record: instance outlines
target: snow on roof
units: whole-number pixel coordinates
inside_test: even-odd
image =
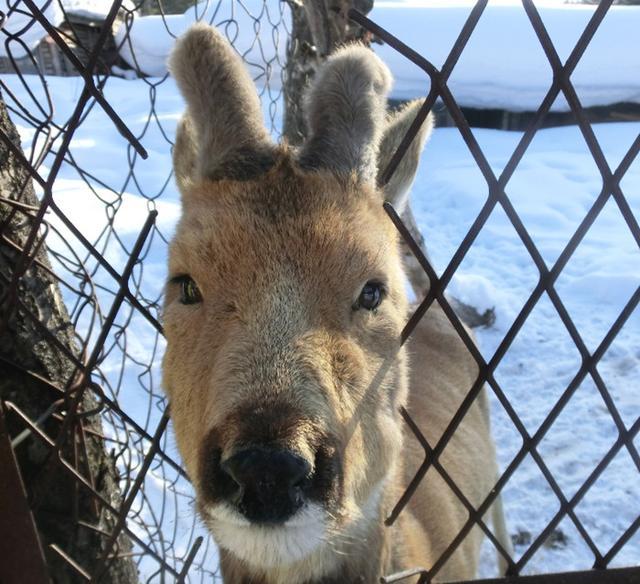
[[[0,34],[0,57],[5,57],[9,55],[17,59],[24,57],[37,46],[40,41],[47,33],[33,17],[26,7],[21,4],[12,12],[9,5],[14,6],[15,2],[10,2],[6,0],[5,5],[0,7],[8,16]],[[57,2],[51,2],[47,5],[47,0],[34,0],[35,4],[43,10],[47,18],[54,26],[58,26],[63,20],[62,12]],[[19,35],[13,39],[8,35]]]
[[[7,57],[9,52],[14,58],[21,58],[27,55],[27,51],[32,51],[47,33],[33,17],[26,6],[19,5],[16,10],[10,10],[9,4],[13,5],[17,3],[6,0],[4,12],[9,14],[3,29],[4,34],[0,35],[0,57]],[[104,20],[112,6],[112,0],[62,0],[58,1],[42,0],[35,0],[36,5],[42,9],[49,22],[56,28],[63,22],[65,17],[64,13],[98,21]],[[124,0],[121,5],[130,9],[134,6],[130,0]],[[7,37],[14,34],[19,35],[20,39],[11,39]]]

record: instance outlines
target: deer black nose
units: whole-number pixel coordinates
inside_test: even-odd
[[[261,523],[280,523],[291,517],[305,502],[305,489],[310,482],[311,465],[302,457],[290,451],[255,447],[240,451],[221,464],[221,469],[231,477],[238,487],[231,497],[240,512],[251,521]]]

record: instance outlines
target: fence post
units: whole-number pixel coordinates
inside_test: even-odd
[[[29,508],[25,489],[13,451],[5,421],[3,404],[0,400],[0,467],[2,471],[0,481],[0,531],[3,535],[0,539],[0,581],[6,584],[25,582],[33,584],[50,584],[47,565],[33,517]]]

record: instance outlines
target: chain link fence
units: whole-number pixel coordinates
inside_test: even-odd
[[[134,560],[141,582],[209,582],[217,577],[217,550],[196,517],[190,485],[168,432],[168,409],[158,381],[163,342],[160,315],[166,245],[179,208],[171,170],[170,153],[181,106],[163,61],[172,42],[195,19],[215,24],[243,56],[260,91],[266,118],[276,135],[282,118],[284,57],[290,29],[290,3],[273,1],[144,2],[84,3],[25,0],[6,3],[2,17],[1,93],[12,118],[22,129],[23,154],[3,129],[2,141],[35,186],[38,202],[25,200],[26,181],[13,198],[2,192],[3,242],[19,254],[13,273],[2,273],[3,327],[12,313],[36,326],[43,342],[71,364],[64,379],[46,381],[58,398],[39,412],[28,411],[15,400],[5,399],[3,407],[9,430],[5,432],[15,453],[36,443],[54,456],[80,489],[89,492],[96,502],[95,516],[110,514],[107,530],[85,520],[84,529],[99,533],[105,551],[95,565],[83,565],[62,548],[53,549],[76,581],[99,581],[115,558],[125,556]],[[640,568],[606,570],[640,528],[640,513],[608,550],[600,550],[574,509],[620,450],[625,450],[640,474],[640,459],[634,441],[640,428],[640,418],[626,424],[596,366],[640,302],[640,289],[636,290],[596,350],[589,351],[553,285],[604,206],[613,200],[640,249],[640,226],[619,184],[640,151],[640,135],[615,169],[608,165],[569,78],[613,2],[601,2],[565,63],[560,60],[532,0],[521,3],[555,74],[547,94],[500,175],[493,171],[446,83],[488,4],[486,0],[475,4],[443,67],[439,68],[359,12],[351,11],[351,18],[421,68],[430,89],[420,113],[385,173],[388,180],[419,127],[439,99],[448,110],[488,186],[488,199],[447,267],[439,276],[391,206],[386,210],[428,276],[431,288],[406,324],[404,340],[433,303],[440,304],[479,365],[480,375],[438,444],[428,444],[406,411],[402,412],[409,429],[425,448],[425,460],[387,521],[395,521],[430,467],[440,473],[469,510],[467,525],[433,566],[386,577],[385,582],[431,580],[476,523],[497,544],[482,518],[525,458],[532,457],[560,503],[556,513],[519,558],[508,558],[510,576],[522,574],[533,555],[546,543],[562,520],[569,519],[593,554],[595,573],[544,579],[550,582],[639,582]],[[555,263],[549,268],[506,193],[506,186],[557,96],[565,95],[603,180],[602,191]],[[486,362],[450,305],[445,289],[495,208],[501,208],[509,218],[539,275],[539,281],[490,361]],[[529,433],[494,373],[542,295],[548,295],[579,352],[583,363],[535,433]],[[437,458],[485,383],[500,403],[523,443],[481,507],[473,509],[439,463]],[[617,439],[576,493],[568,499],[539,451],[539,444],[587,375],[593,379],[619,434]],[[22,282],[37,272],[46,272],[61,290],[74,339],[71,345],[62,343],[56,331],[46,329],[47,318],[21,301]],[[74,427],[97,436],[108,452],[117,474],[121,500],[106,500],[95,485],[101,481],[81,454],[72,460],[60,455],[67,440],[78,450],[82,444]],[[107,129],[122,137],[107,159],[95,160],[91,149]],[[6,234],[11,220],[27,227],[20,241]],[[144,118],[129,116],[147,103]],[[87,410],[83,395],[92,395],[93,410]],[[37,255],[47,248],[51,267]],[[131,541],[129,548],[119,543],[121,533]],[[85,422],[99,414],[100,425]],[[3,356],[4,368],[17,367]]]

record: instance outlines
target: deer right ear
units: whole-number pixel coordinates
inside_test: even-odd
[[[320,69],[306,97],[306,114],[309,136],[299,152],[299,163],[305,169],[326,169],[334,172],[346,174],[354,173],[361,182],[375,184],[377,169],[378,150],[385,118],[387,96],[392,80],[389,70],[373,51],[360,44],[344,46],[330,56]]]
[[[199,23],[194,25],[178,40],[170,58],[169,67],[187,103],[188,109],[178,131],[174,153],[174,164],[180,189],[191,180],[207,179],[212,180],[228,179],[247,180],[257,177],[273,165],[275,148],[264,125],[260,103],[255,87],[241,59],[222,35],[210,26]],[[196,175],[188,179],[184,172],[192,172]],[[187,147],[185,153],[179,150]]]

